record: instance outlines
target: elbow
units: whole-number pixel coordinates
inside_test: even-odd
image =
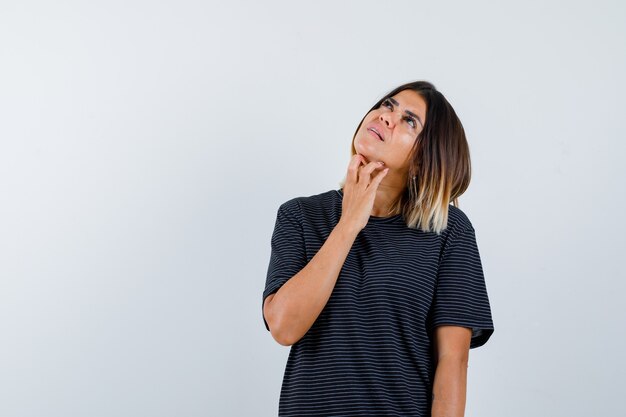
[[[285,347],[292,346],[294,343],[291,339],[286,336],[285,336],[280,333],[276,332],[276,334],[272,333],[273,338],[277,341],[276,342],[283,346],[287,346]]]
[[[288,332],[284,330],[284,327],[279,324],[275,322],[269,322],[268,320],[268,325],[270,329],[270,333],[276,342],[283,346],[292,346],[295,342],[294,338]]]
[[[284,322],[285,314],[277,309],[278,306],[270,300],[267,301],[264,311],[264,315],[270,331],[270,333],[276,342],[283,346],[291,346],[296,342],[288,330],[288,326]]]
[[[289,322],[289,315],[284,313],[278,313],[273,317],[273,321],[272,325],[275,327],[270,327],[273,338],[280,344],[283,346],[291,346],[297,342],[301,337],[294,334],[293,323]]]

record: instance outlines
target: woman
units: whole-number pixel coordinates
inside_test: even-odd
[[[279,416],[464,416],[469,349],[484,345],[494,331],[489,301],[474,229],[468,217],[458,207],[458,198],[470,184],[470,153],[462,125],[446,98],[429,82],[417,81],[398,86],[379,100],[363,118],[353,138],[351,159],[341,188],[312,196],[291,198],[279,207],[271,243],[271,254],[263,300],[263,319],[276,342],[291,347],[283,379],[279,407]]]

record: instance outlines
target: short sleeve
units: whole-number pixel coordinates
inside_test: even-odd
[[[429,330],[433,331],[436,326],[446,324],[467,327],[472,329],[470,348],[476,348],[486,343],[494,331],[490,305],[479,252],[473,227],[471,226],[463,231],[450,236],[444,247],[437,276],[437,284],[431,309]]]
[[[303,230],[300,220],[301,218],[300,207],[297,200],[293,199],[281,205],[278,210],[273,233],[271,239],[271,251],[265,286],[262,298],[262,315],[266,329],[269,331],[269,327],[263,312],[263,304],[267,296],[279,290],[281,286],[300,271],[307,264]]]

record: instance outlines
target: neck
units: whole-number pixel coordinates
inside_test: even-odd
[[[403,187],[385,185],[381,182],[376,192],[376,195],[371,215],[379,217],[383,217],[392,216],[400,213],[400,210],[392,211],[392,205],[395,200],[399,198],[403,191]]]

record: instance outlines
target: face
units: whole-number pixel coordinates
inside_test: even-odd
[[[383,101],[379,108],[373,110],[366,115],[354,139],[354,146],[357,152],[365,157],[367,162],[376,161],[383,161],[390,170],[387,176],[404,176],[408,172],[409,156],[410,151],[418,135],[422,130],[426,115],[426,102],[417,92],[410,90],[404,90]]]

